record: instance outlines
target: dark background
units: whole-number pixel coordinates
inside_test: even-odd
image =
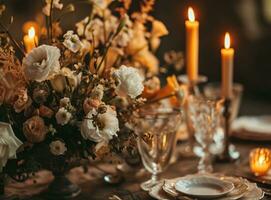
[[[180,51],[185,51],[185,35],[184,22],[187,17],[187,10],[188,6],[192,6],[195,11],[197,20],[200,20],[200,51],[199,70],[201,74],[208,76],[210,81],[220,81],[221,74],[220,59],[220,50],[223,46],[224,35],[227,30],[231,33],[232,45],[235,50],[235,56],[234,77],[235,81],[243,84],[245,88],[245,97],[249,102],[259,102],[266,105],[266,107],[261,106],[262,112],[271,114],[271,15],[271,0],[221,0],[217,1],[211,0],[157,0],[152,14],[157,18],[165,23],[169,30],[170,34],[163,38],[162,44],[157,54],[161,59],[164,52],[172,49]],[[35,19],[42,6],[42,0],[2,0],[8,7],[8,13],[14,16],[14,23],[11,30],[19,41],[22,37],[22,24],[26,21]],[[76,12],[67,16],[62,22],[65,28],[72,28],[72,24],[80,20],[88,14],[89,9],[86,5],[78,4],[76,7]],[[256,106],[254,111],[250,113],[256,113],[260,110]],[[72,2],[71,0],[62,0],[63,3]],[[246,107],[243,107],[244,113],[246,113]]]

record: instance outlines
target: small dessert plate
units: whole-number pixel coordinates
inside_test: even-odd
[[[232,182],[221,180],[221,179],[205,175],[199,175],[195,176],[186,176],[178,180],[175,185],[175,188],[177,191],[190,196],[200,198],[209,199],[214,198],[221,197],[227,194],[233,190],[234,186]]]

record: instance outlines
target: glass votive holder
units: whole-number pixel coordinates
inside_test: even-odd
[[[257,149],[253,149],[250,153],[250,168],[252,173],[256,176],[261,176],[267,174],[271,166],[271,150],[270,150],[266,148],[255,148]]]

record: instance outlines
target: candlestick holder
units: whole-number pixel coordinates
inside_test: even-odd
[[[194,148],[196,141],[194,135],[194,129],[190,121],[189,122],[189,117],[187,116],[188,112],[187,113],[188,106],[188,102],[186,101],[184,109],[185,113],[185,119],[188,135],[188,143],[182,148],[180,153],[181,153],[182,156],[187,157],[195,156],[194,149]],[[199,75],[197,80],[190,81],[187,75],[180,75],[182,76],[178,76],[178,80],[187,86],[187,96],[186,98],[191,95],[196,96],[200,96],[201,94],[199,87],[200,84],[207,82],[207,77],[202,75]]]
[[[231,108],[232,100],[231,98],[225,98],[224,101],[224,109],[223,113],[224,123],[224,131],[225,135],[224,140],[224,149],[221,155],[218,156],[217,159],[220,162],[230,162],[239,159],[240,155],[240,153],[236,150],[234,150],[230,149],[230,136],[232,116]]]

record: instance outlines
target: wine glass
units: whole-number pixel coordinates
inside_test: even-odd
[[[146,191],[148,191],[159,182],[158,178],[158,174],[164,171],[169,164],[174,151],[175,143],[176,132],[181,122],[182,117],[180,111],[170,111],[172,112],[164,111],[153,111],[149,112],[141,111],[134,116],[134,124],[133,122],[134,129],[138,136],[138,147],[144,167],[146,168],[146,170],[152,174],[151,179],[141,184],[141,188]]]
[[[200,160],[198,165],[198,169],[199,173],[212,173],[213,169],[211,161],[211,155],[209,149],[213,141],[214,134],[217,127],[220,122],[220,116],[222,112],[221,106],[219,105],[217,101],[211,100],[201,97],[189,96],[188,101],[188,119],[195,132],[195,138],[197,142],[202,146],[203,154]]]

